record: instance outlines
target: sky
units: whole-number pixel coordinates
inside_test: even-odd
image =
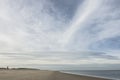
[[[15,67],[30,67],[44,69],[83,69],[120,69],[120,25],[120,4],[119,6],[120,1],[118,0],[0,0],[0,66],[2,67],[6,66]]]

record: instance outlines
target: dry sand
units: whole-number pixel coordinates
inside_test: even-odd
[[[107,79],[98,78],[92,77],[82,76],[70,74],[63,73],[56,71],[52,71],[38,70],[0,70],[0,80],[109,80]]]

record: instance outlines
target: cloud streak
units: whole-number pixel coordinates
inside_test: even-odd
[[[71,25],[70,23],[70,28],[68,28],[68,29],[64,34],[66,35],[63,35],[63,40],[64,38],[63,43],[64,46],[67,45],[72,38],[73,35],[74,37],[74,33],[80,28],[78,27],[81,27],[86,20],[87,19],[88,19],[91,14],[94,13],[95,10],[99,7],[102,2],[103,1],[95,0],[93,1],[89,0],[85,0],[81,8],[81,4],[80,7],[78,9],[74,18],[72,21]]]
[[[120,59],[119,58],[119,57],[114,56],[107,54],[109,53],[99,52],[93,52],[89,51],[91,52],[31,52],[27,53],[29,52],[25,53],[1,53],[0,56],[0,58],[1,56],[0,61],[4,63],[1,64],[8,64],[12,66],[15,64],[24,64],[28,65],[31,64],[35,65],[33,64],[42,65],[48,64],[59,65],[57,64],[62,65],[68,64],[71,65],[86,64],[112,64],[114,63],[119,64]],[[99,63],[97,62],[100,61]],[[9,63],[8,61],[9,59]]]

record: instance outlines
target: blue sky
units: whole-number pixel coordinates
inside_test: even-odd
[[[7,65],[15,67],[23,66],[26,67],[38,67],[46,65],[50,65],[49,69],[53,69],[53,65],[56,69],[70,68],[68,69],[79,69],[80,65],[85,67],[87,65],[87,69],[94,69],[92,68],[96,65],[100,65],[95,67],[97,68],[95,69],[120,69],[120,29],[120,4],[119,6],[120,1],[118,0],[19,0],[21,1],[15,0],[0,0],[0,58],[1,66],[7,66]],[[48,69],[48,67],[41,67],[44,69]],[[64,66],[63,65],[66,67],[58,67],[58,65]],[[119,66],[117,67],[111,67],[115,65]],[[74,66],[73,68],[71,67]]]

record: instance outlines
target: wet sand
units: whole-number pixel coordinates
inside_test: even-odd
[[[0,70],[0,80],[109,80],[107,79],[92,77],[90,77],[77,75],[62,73],[57,71],[53,71],[41,70]]]

